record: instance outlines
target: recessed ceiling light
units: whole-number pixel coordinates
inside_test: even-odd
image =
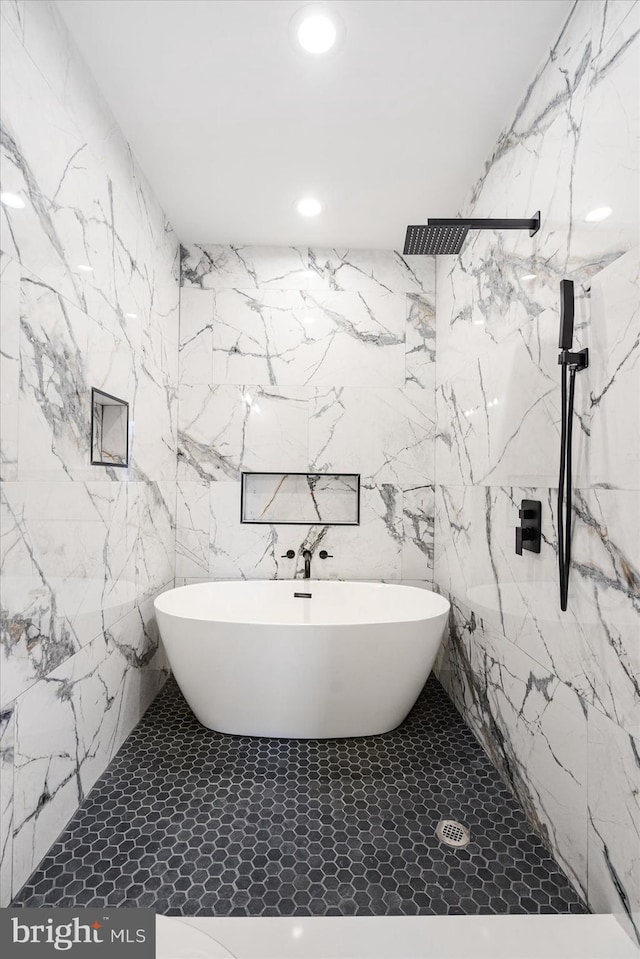
[[[128,313],[124,313],[124,317],[130,319],[137,319],[138,315],[136,313],[130,312],[126,312]]]
[[[523,275],[521,278],[522,281],[529,281],[535,279],[537,275],[535,274],[526,274],[528,275]]]
[[[337,30],[333,21],[325,13],[314,11],[304,16],[297,29],[297,39],[303,49],[312,54],[317,55],[325,53],[335,45],[337,37]]]
[[[604,220],[610,216],[613,211],[611,207],[607,206],[603,206],[594,209],[587,213],[584,219],[588,222],[599,222]]]
[[[306,197],[298,201],[297,206],[297,210],[300,215],[307,217],[317,216],[323,209],[322,204],[316,199],[312,197]]]
[[[21,209],[26,206],[25,202],[19,195],[6,192],[0,193],[0,201],[4,206],[15,209]]]
[[[88,273],[93,272],[93,268],[89,265],[85,264],[79,264],[78,263],[77,268],[79,271]]]

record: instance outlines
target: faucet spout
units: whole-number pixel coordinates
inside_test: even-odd
[[[304,562],[304,579],[311,579],[311,563],[312,555],[309,549],[305,549],[302,554]]]

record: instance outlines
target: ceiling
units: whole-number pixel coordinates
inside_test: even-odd
[[[454,216],[556,35],[571,5],[570,0],[328,0],[321,6],[337,14],[345,30],[338,49],[317,58],[304,53],[292,40],[289,21],[307,0],[58,0],[58,5],[179,237],[185,242],[383,248],[399,248],[407,224],[435,216]],[[305,195],[317,196],[326,208],[316,219],[302,218],[295,209],[296,200]]]

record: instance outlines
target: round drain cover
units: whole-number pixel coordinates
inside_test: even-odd
[[[436,828],[436,835],[439,840],[445,844],[450,846],[459,848],[468,845],[470,838],[469,830],[464,826],[456,821],[448,820],[444,820],[439,822]]]

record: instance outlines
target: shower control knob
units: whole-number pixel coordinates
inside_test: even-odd
[[[538,538],[535,529],[531,528],[526,528],[516,527],[516,544],[515,548],[518,555],[522,555],[523,547],[523,543],[528,542],[533,542]]]
[[[295,552],[293,549],[289,549],[284,555],[283,553],[281,558],[284,558],[291,559],[295,558]]]
[[[319,558],[322,559],[333,558],[333,555],[328,553],[327,550],[322,549],[319,553]]]

